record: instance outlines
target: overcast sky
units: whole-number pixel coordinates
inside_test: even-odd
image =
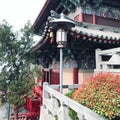
[[[32,24],[33,24],[38,15],[44,4],[46,0],[0,0],[0,24],[4,19],[11,25],[12,25],[15,31],[17,30],[21,30],[19,29],[23,28],[24,24],[27,23],[28,20],[30,20]]]

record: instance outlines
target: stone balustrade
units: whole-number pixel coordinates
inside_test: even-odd
[[[69,114],[69,108],[70,108],[76,112],[78,116],[79,120],[106,120],[91,110],[84,106],[69,98],[63,94],[62,95],[59,91],[59,85],[52,85],[44,84],[43,87],[43,105],[41,109],[41,111],[40,120],[49,120],[47,119],[52,120],[72,120],[69,115],[68,112]],[[71,85],[63,85],[63,88],[66,88],[70,90],[73,89],[77,88],[81,85],[75,84]]]

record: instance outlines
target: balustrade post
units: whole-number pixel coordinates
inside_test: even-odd
[[[65,120],[65,116],[63,103],[62,101],[61,104],[60,111],[59,120],[62,119],[60,120]]]
[[[46,87],[47,85],[48,87],[48,83],[46,82],[44,82],[43,85],[43,107],[45,104],[45,99],[48,98],[48,94],[45,89]]]
[[[82,114],[78,114],[80,113],[77,114],[79,119],[82,120],[88,120],[84,118],[86,117]]]
[[[96,49],[95,53],[96,51],[95,55],[96,53],[96,70],[100,70],[101,69],[100,64],[100,63],[102,60],[101,55],[99,55],[99,52],[102,50],[100,49]]]

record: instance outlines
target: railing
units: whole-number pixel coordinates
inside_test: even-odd
[[[69,115],[68,112],[69,112],[69,108],[73,109],[77,113],[79,120],[106,120],[98,115],[91,110],[80,104],[73,100],[58,92],[59,88],[59,85],[52,85],[44,84],[43,89],[43,105],[41,109],[41,111],[40,120],[49,120],[47,119],[52,120],[72,120]],[[77,88],[80,86],[77,84],[73,85],[63,85],[63,88],[68,88],[70,90],[76,88]]]
[[[25,116],[20,116],[19,118],[18,116],[17,120],[27,120],[27,117]],[[11,117],[10,120],[16,120],[16,119],[15,117]]]
[[[109,72],[120,73],[120,47],[116,48],[108,49],[106,50],[96,49],[96,59],[95,57],[96,61],[96,67],[95,71],[96,73],[99,72]],[[104,56],[104,60],[102,59]]]

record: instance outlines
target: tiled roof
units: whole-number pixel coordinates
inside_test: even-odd
[[[112,31],[108,30],[113,28],[111,27],[107,27],[107,30],[103,30],[105,29],[101,26],[101,29],[97,29],[97,25],[94,25],[93,28],[85,28],[82,26],[77,26],[74,28],[72,28],[72,31],[77,33],[80,34],[90,37],[94,37],[99,38],[106,40],[115,40],[120,42],[120,30],[119,32],[116,28],[116,31]]]
[[[89,23],[82,22],[76,21],[71,19],[66,16],[66,18],[68,18],[70,20],[74,21],[76,24],[76,26],[70,30],[71,34],[75,34],[79,36],[80,37],[81,35],[83,39],[95,42],[113,44],[119,44],[120,42],[120,28],[116,28],[107,26],[97,25]],[[38,43],[34,48],[34,50],[38,49],[39,48],[44,44],[45,44],[48,39],[49,39],[50,31],[51,27],[50,29],[49,24],[50,20],[57,19],[58,19],[60,15],[56,13],[53,10],[50,18],[49,16],[48,22],[47,20],[46,25],[44,28],[44,29],[41,40]]]
[[[82,36],[87,36],[87,38],[90,37],[96,38],[104,40],[112,40],[119,41],[120,43],[120,28],[106,26],[94,24],[82,22],[77,21],[73,20],[72,19],[67,17],[67,16],[65,16],[67,20],[68,19],[71,20],[76,23],[76,25],[74,29],[73,27],[71,31],[76,33],[77,34],[84,35]],[[53,11],[51,11],[52,15],[51,17],[54,18],[58,18],[59,14],[58,14]]]

